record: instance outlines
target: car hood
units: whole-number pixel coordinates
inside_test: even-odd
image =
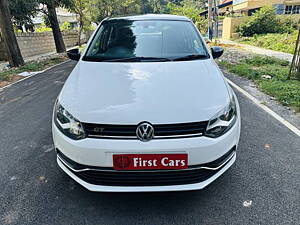
[[[229,103],[229,97],[227,85],[222,74],[215,63],[211,58],[206,60],[201,60],[178,62],[145,62],[141,63],[93,62],[79,61],[66,82],[59,97],[59,101],[74,117],[83,122],[107,124],[137,124],[143,121],[147,121],[154,124],[181,123],[189,122],[204,121],[208,120]]]

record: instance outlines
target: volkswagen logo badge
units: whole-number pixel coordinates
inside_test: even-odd
[[[154,130],[153,126],[149,123],[148,122],[144,122],[140,124],[139,124],[136,130],[136,134],[139,140],[143,141],[144,142],[151,141],[149,140],[153,139],[154,135]]]

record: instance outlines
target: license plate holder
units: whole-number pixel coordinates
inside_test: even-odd
[[[179,153],[177,154],[113,154],[113,168],[116,170],[177,170],[184,169],[188,168],[188,154],[184,153]]]

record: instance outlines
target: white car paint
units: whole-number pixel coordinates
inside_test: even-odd
[[[91,191],[98,192],[161,192],[182,191],[186,191],[199,190],[204,188],[215,180],[219,177],[227,170],[232,166],[236,159],[236,155],[234,154],[231,160],[220,171],[210,178],[208,179],[204,182],[199,183],[182,185],[162,186],[156,186],[138,187],[134,187],[112,186],[106,186],[96,185],[90,184],[80,179],[71,172],[67,168],[58,158],[57,162],[61,169],[64,171],[72,178],[87,189]]]
[[[225,154],[233,147],[238,145],[240,134],[240,112],[238,103],[235,95],[225,80],[214,60],[210,57],[209,59],[174,62],[138,62],[131,63],[89,62],[80,60],[70,75],[58,97],[59,103],[80,122],[101,124],[136,125],[143,121],[147,121],[153,124],[169,124],[208,121],[222,109],[229,104],[231,95],[235,98],[237,110],[237,121],[230,130],[218,138],[200,137],[150,140],[149,142],[142,142],[138,140],[120,140],[87,138],[80,140],[73,140],[64,135],[53,122],[52,129],[55,148],[72,160],[80,164],[97,167],[113,167],[112,155],[118,153],[188,153],[188,166],[209,163],[219,158]],[[58,158],[58,165],[72,178],[89,190],[93,191],[118,192],[173,191],[202,189],[226,171],[234,162],[236,158],[235,152],[225,166],[219,171],[204,182],[180,185],[156,186],[125,186],[106,186],[89,184],[72,173],[66,164]],[[170,16],[151,16],[134,17],[130,19],[165,19],[188,20],[184,17]]]
[[[154,124],[169,123],[175,123],[198,121],[204,121],[211,117],[229,103],[229,97],[227,87],[222,77],[222,73],[217,68],[213,59],[201,60],[178,62],[165,62],[125,63],[93,62],[79,61],[68,80],[65,84],[59,97],[59,102],[78,119],[83,122],[89,122],[107,124],[137,124],[143,121],[149,121]],[[126,115],[120,122],[120,115]]]

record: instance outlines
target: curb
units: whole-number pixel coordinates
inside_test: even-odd
[[[0,87],[0,92],[3,91],[3,90],[8,88],[27,79],[43,73],[57,66],[61,65],[70,61],[71,61],[69,58],[68,60],[57,64],[51,66],[38,73],[28,76],[25,77],[19,80],[17,80],[17,81],[7,85],[1,88]]]
[[[265,105],[261,103],[258,99],[253,96],[236,84],[227,78],[226,77],[226,81],[234,88],[241,93],[250,100],[257,106],[263,110],[290,130],[298,136],[300,137],[300,130],[295,126],[282,117]]]

